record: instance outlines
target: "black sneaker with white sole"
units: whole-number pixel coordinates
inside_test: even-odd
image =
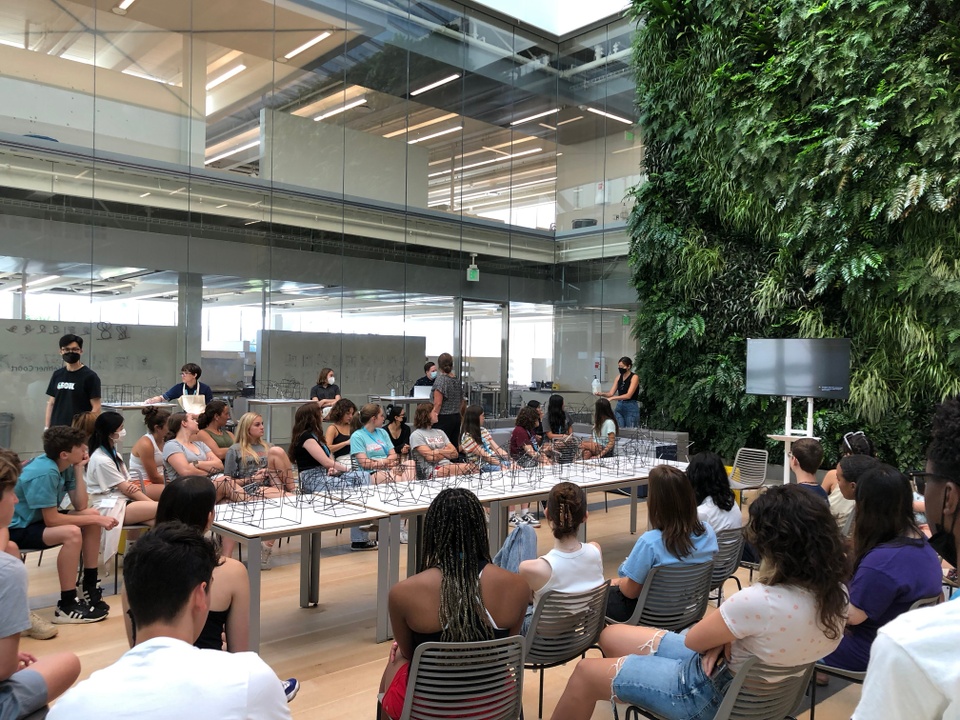
[[[76,589],[78,598],[95,610],[104,612],[104,614],[108,614],[110,610],[109,606],[102,598],[102,590],[99,580],[94,588],[90,588],[79,584]]]
[[[107,610],[92,607],[82,600],[75,598],[72,602],[65,604],[62,601],[58,603],[54,611],[53,624],[85,624],[99,622],[105,620],[108,614]]]

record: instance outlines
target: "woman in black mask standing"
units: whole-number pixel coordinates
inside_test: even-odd
[[[615,417],[620,428],[630,428],[639,426],[639,377],[632,370],[632,359],[625,356],[618,360],[618,369],[619,373],[609,392],[600,392],[594,393],[598,396],[617,401],[615,412]]]

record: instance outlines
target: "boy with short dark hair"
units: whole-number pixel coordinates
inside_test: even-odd
[[[101,384],[99,376],[80,361],[83,351],[83,338],[74,334],[65,334],[59,340],[60,353],[66,366],[54,371],[45,393],[49,396],[45,411],[45,429],[57,425],[70,426],[76,414],[84,412],[99,414],[101,407]]]
[[[111,529],[117,525],[117,518],[101,515],[96,509],[88,508],[88,498],[83,476],[84,466],[88,458],[84,435],[80,430],[61,426],[55,426],[45,431],[43,437],[44,455],[37,457],[24,468],[14,490],[18,501],[10,527],[10,540],[23,549],[45,549],[61,544],[57,565],[61,588],[61,597],[54,612],[53,622],[75,624],[96,622],[106,619],[110,607],[103,601],[98,578],[98,566],[101,529]],[[75,587],[75,576],[82,553],[83,559],[83,578],[80,588]],[[69,494],[74,510],[68,513],[59,510],[65,496]],[[77,597],[77,589],[82,593],[82,598]]]
[[[0,718],[20,718],[30,715],[64,692],[79,677],[80,665],[78,658],[73,653],[61,653],[40,659],[19,649],[21,631],[30,630],[31,623],[27,595],[27,571],[20,559],[0,551]],[[20,459],[10,451],[0,449],[0,530],[5,530],[11,521],[18,500],[14,490],[20,470]]]
[[[792,443],[790,458],[790,467],[796,476],[798,485],[820,497],[825,501],[829,502],[827,493],[822,487],[816,474],[824,454],[822,446],[819,441],[813,438],[801,438]]]
[[[213,570],[220,560],[212,542],[187,525],[176,521],[162,523],[141,537],[125,554],[123,573],[129,609],[136,628],[136,645],[114,664],[95,673],[64,695],[49,715],[50,720],[85,718],[110,718],[114,720],[167,720],[171,718],[241,718],[253,720],[284,720],[290,717],[284,692],[276,674],[253,652],[227,653],[193,646],[207,619],[210,601],[209,593]]]

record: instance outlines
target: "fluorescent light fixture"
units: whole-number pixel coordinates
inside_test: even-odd
[[[39,278],[26,283],[24,287],[29,287],[50,281],[56,280],[62,277],[58,275],[51,275]]]
[[[577,116],[573,118],[556,123],[558,127],[566,124],[574,122],[580,120],[584,118],[584,116],[580,115],[582,116]]]
[[[163,79],[133,70],[129,69],[126,69],[121,72],[128,75],[155,82],[162,84],[172,85],[174,84]]]
[[[411,97],[419,95],[454,81],[460,78],[460,73],[454,73],[454,74],[411,92],[410,95]]]
[[[260,220],[252,220],[245,223],[243,224],[246,226],[252,225],[261,222]]]
[[[26,49],[25,43],[18,41],[13,41],[4,39],[0,39],[0,45],[12,47],[20,49]]]
[[[533,149],[491,159],[457,167],[452,172],[460,172],[460,171],[505,161],[509,159],[520,157],[537,153],[542,151],[542,147]],[[428,174],[429,178],[451,173],[450,169]]]
[[[66,53],[62,53],[59,57],[66,60],[83,64],[92,66],[95,65],[94,61],[90,59],[84,58]]]
[[[205,160],[205,165],[208,165],[241,152],[260,145],[260,140],[259,139],[236,148],[217,155],[209,159]]]
[[[151,193],[150,192],[146,192],[144,193],[139,195],[140,198],[144,198],[151,195]]]
[[[559,108],[553,108],[553,109],[530,116],[520,119],[514,121],[510,123],[510,126],[513,126],[544,117],[559,112]]]
[[[630,125],[634,125],[634,121],[625,118],[603,111],[593,108],[588,107],[587,110],[592,113]]]
[[[137,0],[123,0],[117,7],[121,10],[127,10]]]
[[[126,289],[133,287],[133,283],[118,283],[120,284],[111,285],[104,287],[99,287],[91,286],[92,292],[109,292],[121,290]]]
[[[314,118],[315,121],[320,121],[364,104],[367,102],[366,98],[359,98],[340,107],[322,114]]]
[[[172,295],[177,295],[179,291],[175,287],[174,289],[157,292],[141,295],[132,296],[129,300],[143,300],[155,298],[159,298],[163,296]]]
[[[384,138],[391,138],[442,122],[457,117],[457,113],[449,113],[436,118],[394,131],[383,135]]]
[[[240,64],[207,83],[206,88],[207,91],[211,90],[223,83],[239,74],[245,70],[247,66]]]
[[[408,144],[414,144],[452,133],[463,130],[463,125],[458,125],[435,133],[408,141]]]
[[[331,36],[331,32],[326,31],[288,53],[284,55],[284,58],[288,60],[307,50]]]
[[[490,196],[496,197],[508,194],[512,194],[515,190],[536,185],[551,183],[556,181],[556,177],[515,184],[502,188],[497,188],[474,193],[464,194],[465,195],[454,196],[454,200],[460,202]]]
[[[538,125],[549,130],[554,131],[555,131],[557,127],[549,125],[545,123],[538,123]]]
[[[214,209],[221,209],[229,206],[227,205],[229,204],[225,203],[220,205],[219,205]]]

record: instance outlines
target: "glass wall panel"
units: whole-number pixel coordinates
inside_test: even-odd
[[[631,119],[632,94],[625,62],[630,25],[617,22],[559,46],[530,30],[442,0],[317,0],[307,3],[235,0],[227,17],[217,3],[95,0],[9,0],[0,15],[0,159],[0,337],[0,411],[16,414],[13,444],[28,456],[38,450],[48,376],[60,363],[56,335],[73,326],[85,340],[84,361],[100,373],[106,402],[140,400],[176,383],[181,364],[198,361],[218,395],[307,396],[321,367],[333,367],[344,393],[360,404],[371,394],[408,391],[427,359],[448,351],[464,359],[464,379],[500,391],[499,406],[514,406],[514,392],[535,382],[579,388],[590,379],[570,364],[627,347],[618,310],[630,310],[622,190],[636,180],[641,146],[612,115]],[[597,332],[587,338],[579,330],[588,315]],[[481,272],[477,283],[464,276],[473,261]],[[506,315],[509,355],[501,358]],[[597,225],[572,227],[578,218],[595,220]]]

